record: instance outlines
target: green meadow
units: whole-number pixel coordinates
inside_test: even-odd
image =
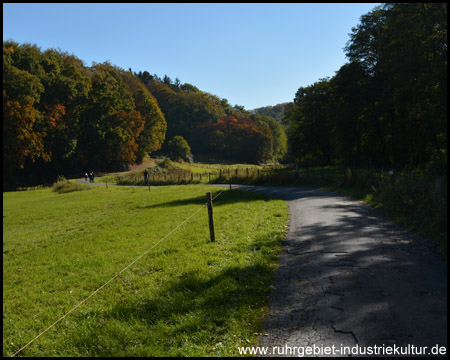
[[[195,186],[154,186],[149,193],[148,188],[114,187],[92,187],[85,191],[74,191],[60,194],[50,189],[3,193],[3,356],[10,356],[113,277],[110,283],[21,352],[17,356],[238,356],[238,346],[255,345],[267,311],[268,297],[288,220],[288,210],[285,202],[267,198],[261,195],[234,190],[230,192],[215,187]],[[205,193],[209,191],[214,195],[214,214],[216,242],[210,243]],[[157,243],[197,210],[196,214],[164,240]],[[117,277],[119,272],[150,248],[149,252]]]

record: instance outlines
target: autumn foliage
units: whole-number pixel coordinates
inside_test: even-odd
[[[227,100],[202,91],[190,84],[183,84],[177,79],[173,82],[167,75],[162,79],[147,72],[137,74],[130,71],[125,71],[109,63],[95,63],[88,67],[75,56],[52,49],[44,51],[34,45],[5,41],[3,48],[3,189],[13,189],[18,187],[53,182],[59,174],[67,177],[80,176],[87,171],[116,171],[125,169],[127,165],[141,162],[147,154],[161,150],[167,154],[174,153],[172,139],[185,139],[193,154],[214,155],[218,158],[256,163],[282,159],[287,149],[287,140],[283,126],[270,116],[252,114],[239,105],[231,106]]]
[[[225,154],[228,158],[255,163],[268,160],[272,153],[272,136],[270,132],[267,128],[257,125],[255,121],[249,118],[241,116],[227,116],[213,123],[202,123],[197,126],[197,136],[198,142],[201,146],[203,151],[218,154]]]
[[[23,185],[51,182],[59,175],[74,176],[95,169],[95,171],[123,169],[125,165],[141,160],[146,153],[160,149],[165,138],[166,121],[155,99],[136,76],[106,62],[87,67],[74,56],[51,49],[43,52],[36,46],[28,44],[20,45],[12,41],[3,42],[3,188],[8,189]]]

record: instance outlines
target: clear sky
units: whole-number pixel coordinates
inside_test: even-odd
[[[347,61],[343,50],[348,40],[352,28],[358,25],[361,16],[372,10],[379,3],[288,3],[284,4],[264,3],[215,3],[211,4],[167,3],[163,4],[127,3],[79,3],[71,4],[43,3],[5,3],[3,7],[3,40],[11,39],[19,43],[33,43],[43,50],[54,48],[73,54],[89,66],[94,62],[110,61],[114,65],[127,70],[131,68],[134,72],[145,71],[162,77],[167,74],[173,81],[178,77],[182,83],[190,83],[202,90],[227,99],[233,105],[242,105],[248,110],[259,107],[292,101],[299,87],[310,85],[322,78],[333,75]]]

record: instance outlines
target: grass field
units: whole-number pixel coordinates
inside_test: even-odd
[[[432,250],[443,257],[447,257],[447,176],[432,176],[421,171],[397,170],[391,175],[389,171],[371,168],[350,169],[337,166],[320,166],[298,167],[293,164],[264,166],[241,164],[211,164],[197,163],[193,164],[170,162],[170,166],[164,167],[160,165],[150,168],[150,185],[166,184],[207,183],[226,183],[257,185],[288,186],[310,186],[323,188],[350,196],[364,201],[407,230],[412,231],[430,240]],[[105,182],[132,185],[144,185],[143,169],[132,172],[127,172],[99,180]]]
[[[215,197],[221,190],[217,188],[198,186],[152,187],[150,192],[145,188],[94,187],[88,190],[59,194],[50,189],[3,193],[3,356],[10,356],[111,278],[116,278],[71,314],[21,352],[19,356],[238,356],[237,347],[256,343],[267,308],[267,298],[287,224],[288,210],[284,201],[270,200],[260,195],[232,190],[223,192],[214,202],[216,242],[210,243],[206,206],[185,224],[119,276],[115,277],[118,272],[159,241],[205,202],[205,193],[210,190]]]
[[[242,181],[251,182],[258,177],[283,169],[286,166],[280,165],[267,165],[267,166],[247,164],[227,164],[183,163],[167,160],[164,161],[160,160],[146,167],[121,173],[106,174],[96,178],[96,181],[104,183],[127,185],[144,185],[144,179],[143,175],[145,168],[149,171],[149,180],[151,185],[167,185],[221,183],[226,183],[231,179],[237,183],[241,183]]]

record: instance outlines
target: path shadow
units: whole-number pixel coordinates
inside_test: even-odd
[[[447,346],[447,263],[427,248],[428,241],[410,233],[404,232],[399,226],[384,218],[371,208],[355,201],[344,201],[333,204],[325,199],[309,204],[324,220],[302,224],[291,229],[287,236],[275,282],[277,288],[271,295],[271,314],[266,321],[265,330],[271,336],[260,339],[261,345],[284,345],[283,339],[297,338],[297,346],[314,343],[319,339],[325,345],[371,346],[375,345],[404,346],[427,346],[429,350],[437,344],[441,346]],[[314,191],[308,193],[300,191],[292,195],[300,199],[308,194],[318,197]],[[302,215],[307,216],[307,211],[303,209]],[[333,217],[333,221],[328,221],[327,216]]]

